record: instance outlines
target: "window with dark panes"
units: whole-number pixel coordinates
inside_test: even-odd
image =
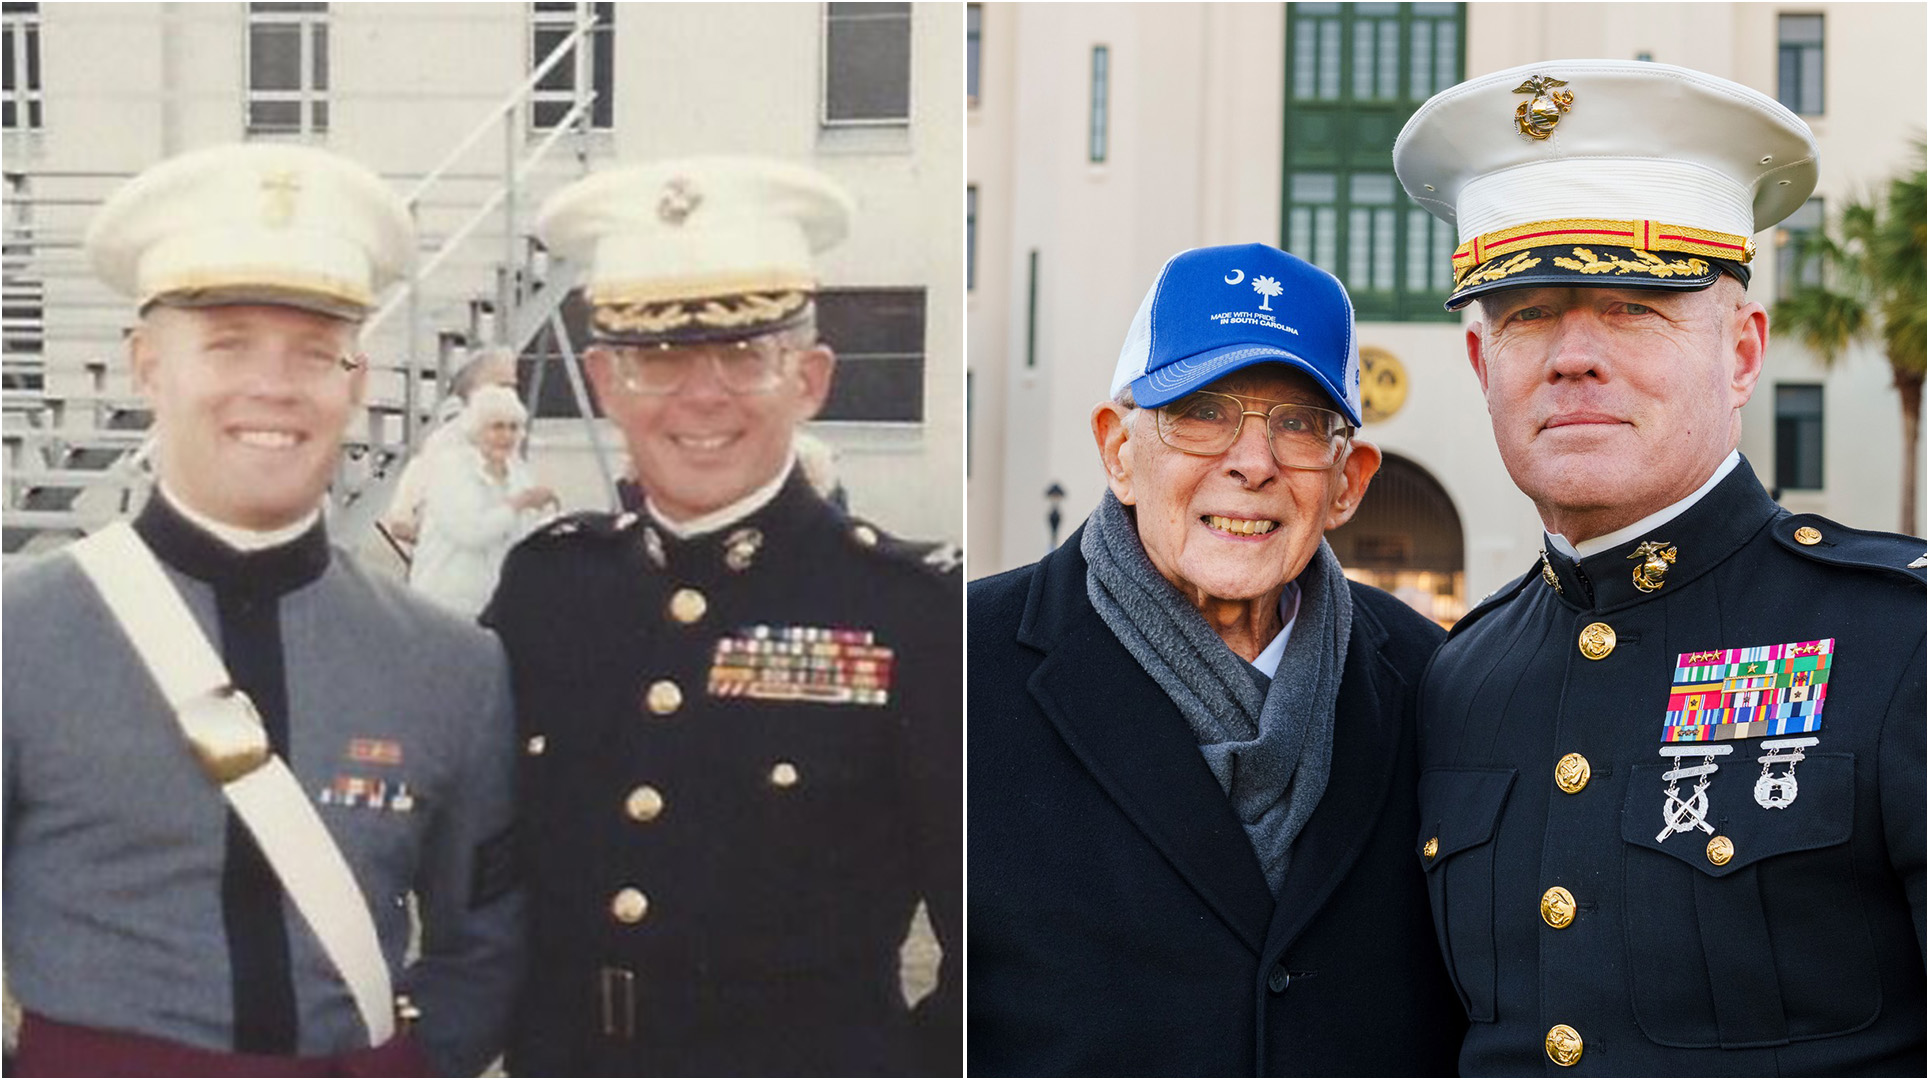
[[[1821,115],[1824,111],[1823,78],[1824,18],[1821,14],[1781,14],[1778,20],[1778,101],[1799,115]]]
[[[975,270],[976,254],[978,189],[976,185],[968,185],[966,193],[966,284],[968,290],[975,288]]]
[[[1455,230],[1414,204],[1400,187],[1392,169],[1391,146],[1402,125],[1425,99],[1463,79],[1465,6],[1458,3],[1327,3],[1289,3],[1287,17],[1282,248],[1336,274],[1345,282],[1361,319],[1447,321],[1455,318],[1441,307],[1451,288],[1451,256],[1456,243]]]
[[[1778,384],[1775,389],[1775,426],[1776,486],[1782,490],[1819,490],[1823,487],[1823,388],[1820,384]]]
[[[1799,289],[1818,287],[1823,284],[1823,262],[1817,246],[1823,235],[1824,201],[1820,198],[1811,198],[1779,225],[1776,236],[1777,252],[1776,290],[1778,299],[1786,299]]]
[[[1092,50],[1088,157],[1091,162],[1100,163],[1107,160],[1108,146],[1109,100],[1109,46],[1095,45]]]
[[[910,3],[829,3],[825,5],[824,50],[823,122],[827,125],[907,123],[910,114],[911,26],[912,11]]]
[[[329,130],[329,47],[328,4],[324,2],[251,2],[248,11],[248,55],[247,130],[252,134],[317,134]]]
[[[594,95],[588,108],[588,126],[599,131],[613,128],[614,2],[582,3],[566,0],[540,0],[530,6],[530,67],[532,71],[560,48],[587,15],[593,23],[586,43],[578,38],[538,80],[531,96],[530,121],[531,130],[548,130],[562,124],[577,102],[579,81]]]
[[[924,420],[924,358],[927,292],[922,288],[840,288],[820,290],[816,300],[818,338],[835,351],[837,362],[828,399],[818,421],[846,421],[920,423]]]
[[[980,72],[982,52],[982,3],[969,3],[966,8],[966,87],[968,103],[974,104],[978,103],[980,92]]]
[[[0,7],[0,62],[5,67],[0,83],[0,128],[7,130],[40,130],[43,124],[43,104],[40,62],[40,16],[38,3],[9,2]]]

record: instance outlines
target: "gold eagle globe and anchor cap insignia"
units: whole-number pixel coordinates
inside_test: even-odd
[[[1665,541],[1650,541],[1642,543],[1626,557],[1639,563],[1632,572],[1633,584],[1643,592],[1653,592],[1663,587],[1669,566],[1677,561],[1677,549]]]
[[[1543,75],[1533,75],[1515,89],[1513,93],[1533,95],[1530,99],[1519,104],[1515,112],[1516,125],[1520,134],[1535,140],[1546,140],[1552,135],[1562,115],[1573,107],[1576,98],[1572,91],[1557,88],[1567,86],[1567,81]]]
[[[671,226],[681,226],[703,202],[703,197],[688,178],[677,175],[666,182],[657,204],[658,219]]]

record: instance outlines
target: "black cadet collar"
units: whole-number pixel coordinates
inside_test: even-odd
[[[257,551],[240,551],[184,517],[157,488],[133,523],[135,530],[161,561],[181,572],[224,591],[234,590],[278,597],[316,580],[327,568],[331,554],[324,522],[319,518],[313,526],[289,542]]]
[[[1730,474],[1686,511],[1641,536],[1576,562],[1551,546],[1544,552],[1543,587],[1554,587],[1564,602],[1579,609],[1605,611],[1670,593],[1719,564],[1761,530],[1779,510],[1767,494],[1744,456]]]

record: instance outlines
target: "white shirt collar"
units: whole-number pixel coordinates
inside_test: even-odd
[[[783,487],[796,465],[796,452],[793,444],[783,466],[769,482],[733,503],[717,510],[683,522],[673,521],[645,494],[645,506],[652,518],[675,539],[687,539],[723,529],[751,515],[772,501]]]
[[[157,480],[157,487],[162,495],[181,516],[237,551],[250,552],[268,549],[288,543],[307,532],[321,516],[320,508],[313,509],[293,524],[266,531],[248,529],[220,522],[192,508],[163,482]]]
[[[1577,545],[1571,543],[1561,534],[1547,533],[1548,545],[1575,561],[1612,549],[1658,528],[1690,509],[1732,471],[1740,462],[1739,451],[1732,450],[1726,459],[1700,487],[1684,499],[1619,530],[1584,541]]]
[[[1282,629],[1260,654],[1249,663],[1269,678],[1274,677],[1295,623],[1301,594],[1296,580],[1287,583],[1279,602],[1279,609],[1283,623]]]

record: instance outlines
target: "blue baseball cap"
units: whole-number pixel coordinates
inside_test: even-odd
[[[1114,397],[1129,384],[1135,401],[1143,407],[1160,407],[1238,370],[1260,363],[1287,363],[1311,376],[1355,426],[1361,425],[1360,368],[1352,305],[1342,285],[1332,274],[1265,243],[1196,248],[1169,258],[1137,311],[1120,355],[1110,391]]]

